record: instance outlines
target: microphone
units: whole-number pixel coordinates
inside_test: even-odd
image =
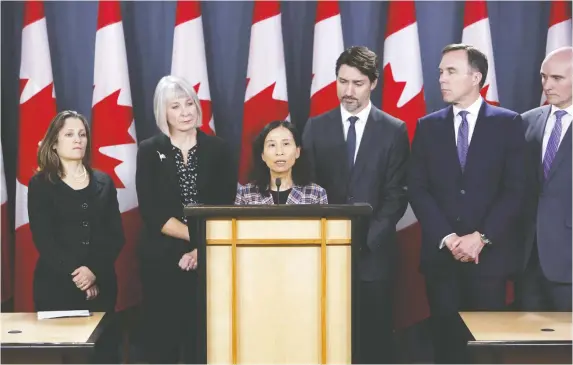
[[[282,184],[281,178],[276,178],[275,183],[277,187],[277,205],[281,204],[280,203],[280,190],[281,182]]]

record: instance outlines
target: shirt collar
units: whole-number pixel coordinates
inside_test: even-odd
[[[370,99],[367,106],[361,111],[357,114],[355,115],[360,119],[357,121],[361,121],[366,122],[370,113],[372,106]],[[347,122],[349,117],[353,115],[344,108],[341,103],[340,107],[342,119],[343,122]]]
[[[466,109],[462,109],[456,106],[453,106],[453,109],[454,117],[458,115],[460,111],[465,110],[470,114],[476,117],[476,119],[480,109],[483,102],[483,99],[480,95],[477,100],[467,108]]]
[[[555,112],[561,110],[562,110],[566,111],[569,115],[573,116],[573,104],[568,107],[563,109],[558,108],[557,106],[553,105],[551,107],[550,115],[554,115]]]

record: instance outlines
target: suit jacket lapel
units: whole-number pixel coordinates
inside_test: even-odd
[[[286,204],[302,204],[303,202],[303,194],[297,185],[293,186],[291,191],[287,199]]]
[[[478,114],[469,146],[466,158],[466,163],[464,171],[465,172],[473,167],[482,155],[486,152],[488,143],[482,143],[482,139],[486,142],[488,134],[488,130],[490,123],[489,105],[483,100]]]
[[[174,189],[178,192],[178,196],[180,196],[180,189],[178,181],[177,169],[175,159],[175,154],[169,137],[164,135],[160,142],[159,149],[155,152],[157,152],[157,158],[160,160],[159,165],[163,171],[159,172],[164,176],[169,187],[168,191]]]
[[[543,142],[543,138],[546,125],[550,115],[551,106],[547,106],[541,110],[535,122],[533,131],[533,135],[535,143],[535,151],[534,151],[537,164],[537,174],[538,182],[542,184],[545,179],[544,175],[542,150]]]
[[[446,155],[448,160],[444,162],[453,166],[452,171],[457,171],[458,176],[462,174],[461,166],[459,160],[457,149],[456,141],[457,137],[455,133],[454,120],[453,107],[449,106],[442,122],[442,130],[437,134],[436,138],[442,138],[444,147],[446,150]],[[467,159],[466,162],[467,165]]]
[[[340,111],[340,108],[335,108],[330,115],[331,120],[330,120],[328,128],[324,132],[327,137],[325,139],[333,141],[333,155],[331,160],[339,170],[340,176],[345,181],[349,181],[349,170],[346,161],[347,161],[346,154],[346,141],[344,135],[343,123]]]
[[[548,182],[551,179],[558,167],[563,161],[566,155],[571,153],[572,146],[571,135],[571,124],[565,134],[559,146],[554,160],[552,163],[547,179]]]
[[[269,196],[264,196],[260,194],[259,193],[260,199],[260,204],[263,205],[272,205],[274,204],[274,200],[273,199],[272,194],[267,195]]]

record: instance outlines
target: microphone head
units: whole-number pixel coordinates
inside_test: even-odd
[[[278,187],[280,187],[282,180],[281,182],[281,178],[276,178],[275,183],[278,189]]]

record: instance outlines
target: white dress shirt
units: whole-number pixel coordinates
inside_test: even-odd
[[[546,124],[543,136],[542,145],[542,153],[541,158],[544,158],[549,139],[556,122],[555,112],[561,110],[567,111],[567,114],[563,116],[561,120],[562,124],[562,128],[560,137],[558,145],[559,146],[563,139],[565,135],[573,120],[573,105],[570,106],[564,109],[560,109],[554,105],[552,105],[549,117]]]
[[[460,111],[464,110],[468,112],[466,119],[468,123],[468,146],[470,145],[472,137],[475,127],[477,121],[477,117],[483,101],[483,98],[480,96],[477,100],[466,109],[462,109],[456,106],[453,106],[454,121],[455,135],[455,141],[457,146],[457,138],[459,129],[462,122],[462,118],[459,114]]]
[[[459,114],[460,111],[464,110],[468,112],[466,119],[468,123],[468,146],[470,145],[472,137],[477,121],[478,114],[483,102],[483,98],[479,95],[478,99],[467,108],[466,109],[462,109],[456,106],[453,106],[454,121],[455,135],[455,141],[457,146],[457,138],[459,129],[462,122],[462,118]],[[445,242],[447,238],[455,233],[451,233],[446,236],[440,241],[439,245],[439,249],[441,249],[445,246]]]
[[[356,147],[355,151],[354,160],[355,162],[358,153],[361,141],[365,128],[366,123],[372,106],[370,101],[368,101],[368,105],[361,111],[355,115],[359,119],[355,122],[356,140]],[[354,116],[344,108],[341,103],[340,108],[343,125],[344,137],[345,141],[346,141],[350,124],[348,120],[349,117]]]

